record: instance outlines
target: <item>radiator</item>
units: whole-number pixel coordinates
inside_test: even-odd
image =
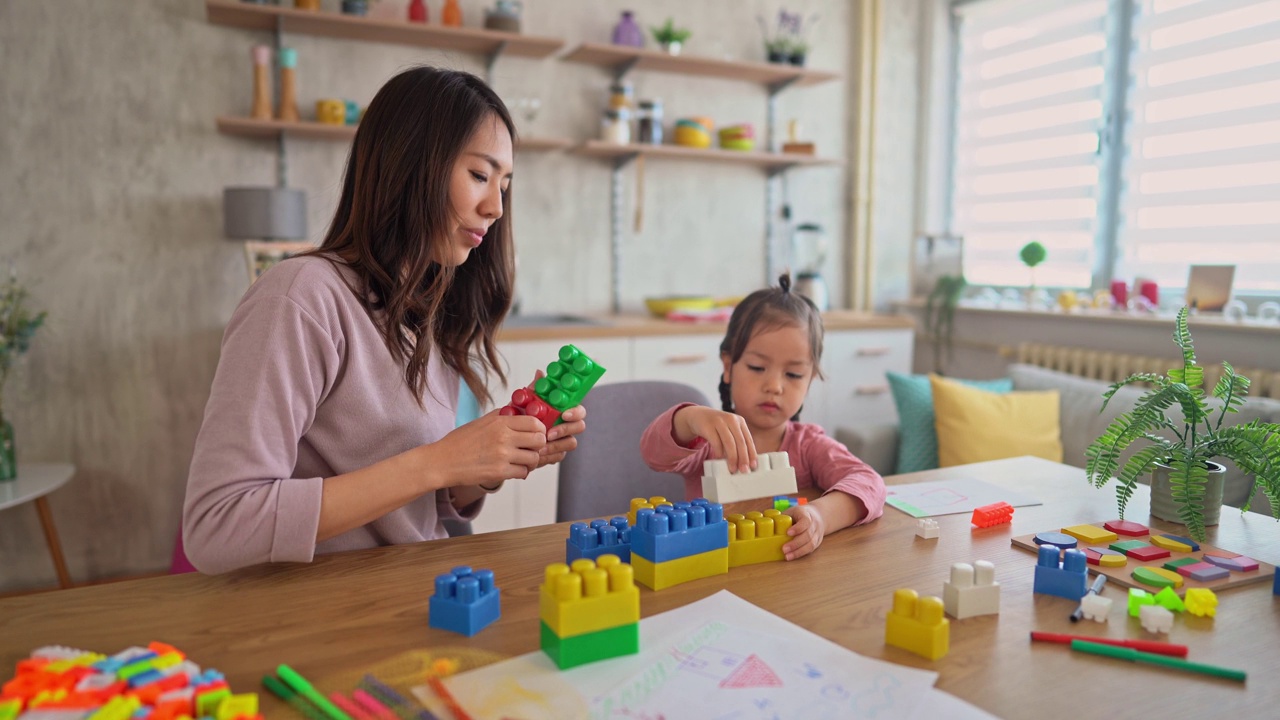
[[[1001,347],[1001,355],[1014,361],[1111,383],[1121,380],[1135,373],[1153,373],[1164,374],[1182,361],[1177,357],[1158,357],[1135,355],[1089,349],[1033,343],[1022,343],[1017,348]],[[1237,367],[1233,367],[1237,373],[1251,379],[1250,396],[1280,398],[1280,371]],[[1206,391],[1211,393],[1222,371],[1221,364],[1204,365]]]

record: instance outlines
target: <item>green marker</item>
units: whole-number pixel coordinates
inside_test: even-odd
[[[333,720],[354,720],[320,693],[314,689],[308,681],[295,671],[285,664],[280,664],[277,668],[277,674],[288,686],[313,703],[327,716]]]
[[[1072,640],[1071,645],[1072,650],[1137,662],[1146,663],[1243,682],[1247,679],[1245,671],[1192,662],[1163,655],[1138,651],[1133,649],[1079,640]]]
[[[274,676],[265,675],[262,680],[264,686],[273,694],[285,702],[309,720],[329,720],[326,716]]]

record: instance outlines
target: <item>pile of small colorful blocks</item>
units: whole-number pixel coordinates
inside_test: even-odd
[[[0,687],[0,720],[13,720],[21,716],[59,719],[120,720],[143,718],[150,720],[177,720],[181,718],[214,718],[218,720],[259,720],[258,697],[255,693],[233,694],[221,673],[211,669],[203,670],[175,648],[164,643],[152,642],[145,648],[133,646],[111,656],[58,646],[39,648],[17,664],[16,676]]]
[[[808,502],[806,498],[789,497],[780,495],[772,498],[774,509],[781,512],[793,507],[800,505],[804,505]]]

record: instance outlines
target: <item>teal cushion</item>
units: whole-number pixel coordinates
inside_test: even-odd
[[[898,447],[896,473],[903,473],[934,469],[938,467],[938,441],[935,426],[935,417],[931,386],[927,375],[907,375],[891,372],[886,373],[898,412],[900,441]],[[1012,392],[1012,378],[1003,378],[994,380],[957,380],[968,385],[991,392],[1003,393]]]

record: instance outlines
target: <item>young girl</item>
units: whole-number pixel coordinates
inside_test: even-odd
[[[800,488],[818,486],[825,493],[813,502],[788,509],[795,522],[787,533],[793,537],[782,549],[788,561],[815,551],[826,534],[880,517],[886,494],[883,478],[816,425],[799,422],[799,413],[813,378],[822,376],[819,368],[823,339],[822,321],[814,303],[790,290],[790,276],[782,275],[779,287],[753,292],[735,308],[720,350],[723,367],[720,388],[723,411],[692,404],[681,404],[663,413],[647,428],[640,443],[647,464],[656,471],[683,474],[687,499],[702,496],[703,461],[723,457],[735,473],[755,469],[759,453],[787,451]]]
[[[185,550],[197,569],[214,574],[261,562],[310,561],[315,554],[446,537],[442,518],[474,518],[485,495],[572,450],[585,425],[581,406],[565,412],[564,423],[546,431],[536,417],[490,414],[453,429],[460,380],[483,402],[489,402],[485,379],[492,371],[503,381],[493,337],[512,300],[513,252],[509,209],[515,127],[501,99],[476,76],[420,66],[391,78],[370,103],[355,135],[337,211],[318,251],[277,264],[252,285],[229,321],[189,475],[183,518]]]

